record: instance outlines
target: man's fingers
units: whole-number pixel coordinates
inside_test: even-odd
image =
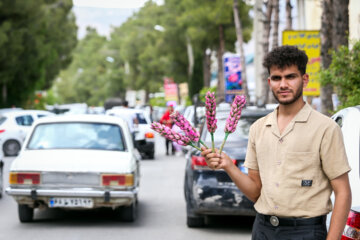
[[[206,156],[213,151],[210,150],[212,149],[207,149],[203,147],[204,148],[200,148],[204,151],[201,152],[201,155],[205,157]]]

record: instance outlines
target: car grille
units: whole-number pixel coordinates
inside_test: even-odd
[[[59,172],[46,172],[41,174],[41,181],[42,185],[47,185],[66,186],[70,186],[75,187],[79,186],[84,187],[99,186],[100,184],[100,178],[99,174],[95,173],[76,173],[65,172],[67,173]]]

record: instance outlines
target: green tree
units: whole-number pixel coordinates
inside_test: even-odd
[[[0,66],[1,106],[12,106],[10,105],[24,106],[28,100],[35,94],[35,90],[45,89],[51,85],[54,78],[62,68],[64,68],[71,62],[71,51],[76,45],[76,34],[77,28],[75,22],[75,17],[71,11],[72,5],[72,0],[49,0],[27,1],[0,0],[0,47],[2,50],[0,54]]]
[[[360,105],[360,83],[359,79],[360,73],[360,41],[357,41],[351,49],[345,46],[341,46],[338,50],[332,52],[332,61],[328,69],[322,71],[320,76],[321,78],[321,84],[330,84],[336,86],[335,89],[340,101],[339,109],[351,106]]]
[[[60,98],[61,103],[81,102],[85,102],[90,105],[102,105],[108,97],[124,91],[121,81],[123,78],[123,74],[119,66],[121,62],[108,47],[106,38],[98,34],[94,28],[87,28],[87,33],[85,38],[80,41],[74,52],[74,59],[70,66],[65,70],[61,72],[58,79],[54,85],[54,90]]]

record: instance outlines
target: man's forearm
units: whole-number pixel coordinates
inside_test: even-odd
[[[330,226],[327,238],[327,240],[336,240],[340,239],[344,229],[351,204],[351,193],[346,191],[342,192],[344,193],[339,193],[335,197],[335,202],[333,211],[331,219]]]
[[[249,177],[250,176],[243,173],[242,173],[240,169],[235,165],[234,166],[227,169],[226,170],[226,171],[237,187],[245,194],[247,198],[254,202],[256,202],[259,196],[260,196],[260,192],[261,186],[258,186],[254,180]]]

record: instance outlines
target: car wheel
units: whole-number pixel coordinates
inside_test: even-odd
[[[122,208],[120,213],[121,217],[121,220],[128,222],[134,222],[136,220],[137,214],[137,205],[135,200],[130,206],[126,206]]]
[[[20,151],[21,147],[19,142],[15,140],[7,140],[3,145],[3,151],[6,157],[7,156],[14,156],[18,155],[19,151]]]
[[[154,152],[150,153],[148,153],[148,158],[150,159],[154,159]]]
[[[205,217],[201,216],[202,217],[193,217],[187,216],[187,226],[190,228],[200,228],[205,226]]]
[[[3,162],[1,160],[0,162],[0,198],[2,198],[3,184],[3,165],[2,167]]]
[[[33,219],[34,212],[34,208],[32,208],[27,205],[19,204],[18,207],[18,213],[20,222],[24,223],[31,222]]]

